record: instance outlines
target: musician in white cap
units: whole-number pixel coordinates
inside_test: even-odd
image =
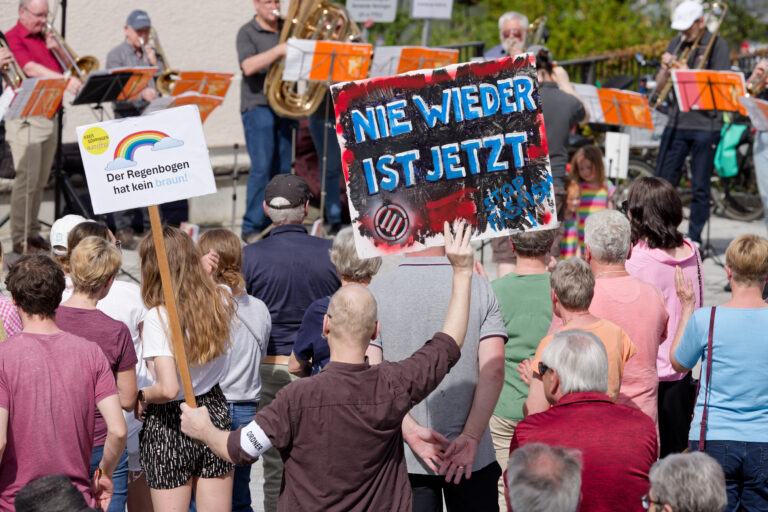
[[[667,98],[669,102],[669,121],[663,132],[655,173],[674,185],[678,182],[680,169],[690,153],[693,191],[688,237],[701,245],[701,234],[709,216],[710,182],[714,156],[722,125],[722,113],[714,110],[681,112],[671,94]],[[662,68],[657,78],[658,82],[673,69],[694,69],[727,70],[731,67],[728,45],[725,40],[710,32],[707,28],[702,5],[694,0],[685,0],[676,7],[672,15],[671,28],[680,32],[670,42],[662,58]],[[709,44],[713,37],[715,42]]]

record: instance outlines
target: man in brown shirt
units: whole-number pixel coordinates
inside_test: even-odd
[[[412,496],[403,454],[402,420],[411,408],[434,390],[460,356],[468,322],[473,255],[469,241],[471,229],[460,223],[453,238],[445,225],[446,253],[454,269],[452,293],[443,329],[409,358],[395,363],[385,362],[371,367],[365,360],[365,352],[371,339],[375,339],[378,331],[376,299],[363,287],[355,285],[343,287],[332,297],[323,327],[331,352],[330,362],[319,375],[293,382],[281,390],[270,405],[258,413],[250,424],[230,433],[212,426],[205,406],[194,410],[182,404],[182,432],[204,442],[218,455],[240,465],[251,464],[272,445],[279,450],[286,468],[277,510],[359,511],[376,510],[411,510]]]

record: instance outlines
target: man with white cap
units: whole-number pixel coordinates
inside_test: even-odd
[[[693,192],[688,237],[695,242],[701,243],[701,234],[709,216],[710,183],[715,149],[719,140],[722,126],[722,113],[714,110],[703,110],[680,112],[677,102],[669,95],[669,121],[663,132],[655,173],[674,185],[678,182],[680,169],[690,153]],[[694,0],[685,0],[676,7],[672,15],[671,28],[681,33],[672,39],[662,57],[662,67],[657,78],[657,83],[670,69],[694,69],[727,70],[731,67],[728,46],[724,39],[712,34],[707,29],[702,5]],[[704,55],[713,36],[715,40],[708,55]],[[679,61],[679,56],[687,50],[688,56],[685,61]],[[692,47],[697,38],[699,43]]]

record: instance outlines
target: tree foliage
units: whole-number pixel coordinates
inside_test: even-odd
[[[499,43],[498,17],[511,8],[525,14],[532,20],[540,16],[547,16],[550,35],[547,45],[558,61],[669,40],[675,34],[669,27],[670,14],[665,0],[647,0],[643,3],[618,0],[583,1],[575,0],[519,0],[513,4],[500,0],[480,0],[475,4],[454,2],[452,20],[433,20],[430,45],[442,45],[476,41],[484,41],[487,49]],[[728,41],[731,49],[736,50],[743,39],[761,39],[765,37],[766,24],[759,20],[749,0],[729,0],[730,11],[724,21],[721,33]],[[409,16],[409,7],[406,2],[393,23],[374,25],[371,30],[371,40],[391,45],[420,44],[423,20],[412,20]]]

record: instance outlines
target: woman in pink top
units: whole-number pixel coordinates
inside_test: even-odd
[[[703,284],[701,259],[696,246],[682,235],[677,229],[683,218],[682,204],[676,190],[665,180],[655,177],[644,177],[635,181],[631,187],[625,209],[631,223],[633,248],[625,268],[631,275],[657,286],[663,293],[669,316],[666,339],[659,348],[657,362],[659,381],[658,399],[661,458],[670,453],[682,452],[687,446],[688,431],[693,410],[695,389],[692,385],[690,373],[676,373],[669,360],[669,350],[675,335],[681,315],[681,304],[676,295],[674,276],[676,267],[680,266],[686,279],[693,281],[697,307],[702,307]]]

